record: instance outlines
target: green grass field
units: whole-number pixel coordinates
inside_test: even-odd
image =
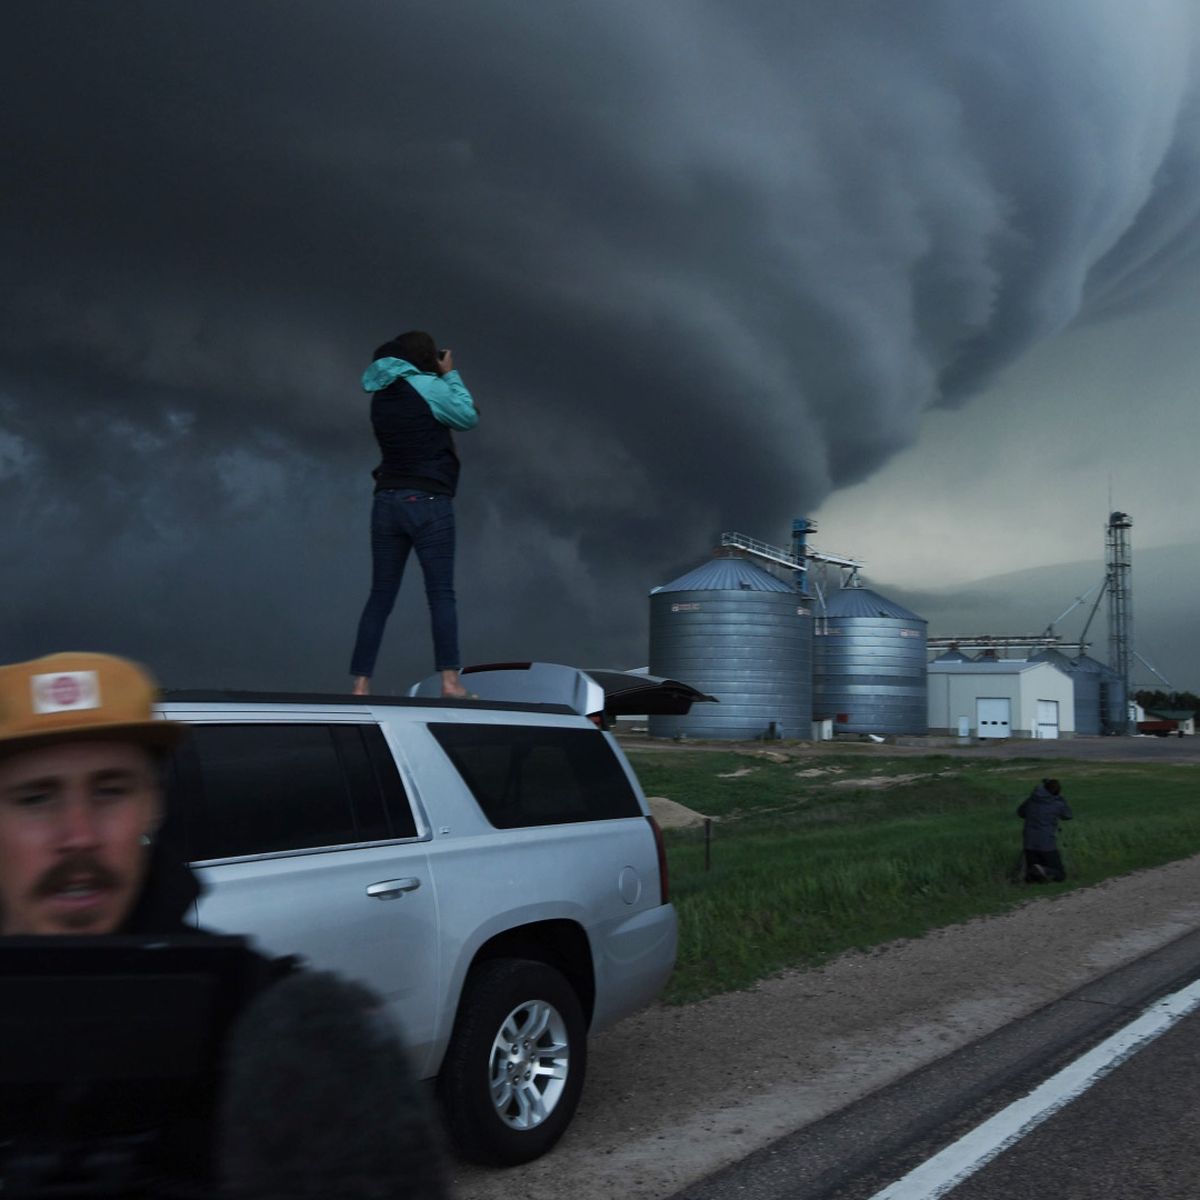
[[[672,897],[680,915],[680,959],[664,999],[678,1004],[747,985],[787,967],[816,964],[849,948],[867,948],[1117,876],[1200,853],[1200,773],[1195,766],[1092,763],[1044,760],[968,760],[946,756],[789,755],[782,763],[754,753],[629,751],[646,795],[661,795],[713,818],[710,871],[705,870],[702,831],[667,831]],[[1033,887],[1012,882],[1021,842],[1016,807],[1043,776],[1058,776],[1076,816],[1059,834],[1069,878],[1062,884]]]

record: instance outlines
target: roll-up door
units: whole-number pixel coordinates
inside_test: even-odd
[[[1011,736],[1011,701],[1007,698],[982,698],[977,698],[977,729],[979,738],[1007,738]]]

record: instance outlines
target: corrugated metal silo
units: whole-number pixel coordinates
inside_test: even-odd
[[[1118,735],[1126,735],[1130,730],[1129,697],[1122,679],[1115,671],[1108,669],[1101,677],[1101,706],[1102,722],[1105,732]]]
[[[1103,733],[1101,707],[1101,683],[1099,673],[1079,668],[1079,660],[1070,658],[1058,650],[1050,647],[1030,655],[1030,661],[1046,661],[1059,668],[1071,677],[1074,691],[1075,729],[1077,735],[1097,736]]]
[[[650,716],[649,731],[652,737],[689,736],[718,739],[744,739],[769,736],[772,725],[780,738],[810,738],[812,715],[812,605],[790,585],[742,558],[716,558],[674,581],[653,590],[650,596],[650,673],[683,681],[717,698],[719,704],[698,704],[685,716]]]
[[[871,589],[847,586],[827,596],[823,612],[819,609],[814,628],[814,717],[833,718],[835,731],[883,734],[927,734],[927,621]]]
[[[1127,699],[1124,685],[1119,675],[1107,665],[1085,654],[1081,654],[1074,660],[1077,671],[1094,676],[1097,680],[1100,715],[1100,733],[1125,735],[1128,726]]]

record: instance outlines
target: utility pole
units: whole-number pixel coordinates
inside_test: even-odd
[[[1122,732],[1131,733],[1129,715],[1132,682],[1133,636],[1130,530],[1132,525],[1132,519],[1125,513],[1113,511],[1110,516],[1106,534],[1107,568],[1105,589],[1108,599],[1109,635],[1109,666],[1120,678],[1124,694],[1125,709],[1122,715]]]

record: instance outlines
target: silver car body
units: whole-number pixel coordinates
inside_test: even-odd
[[[437,1075],[448,1044],[467,972],[490,940],[545,922],[569,922],[585,934],[595,983],[590,1029],[596,1032],[649,1003],[662,989],[674,965],[677,931],[675,909],[661,898],[658,856],[642,789],[617,744],[580,715],[498,709],[483,704],[303,702],[241,700],[232,695],[226,700],[165,702],[161,715],[194,724],[303,723],[377,725],[390,749],[412,807],[416,837],[193,862],[206,890],[194,914],[198,924],[215,931],[248,934],[269,954],[301,954],[310,964],[362,980],[386,998],[406,1034],[415,1065],[423,1077]],[[629,780],[644,816],[508,829],[493,827],[429,729],[430,721],[582,727],[607,740]]]

